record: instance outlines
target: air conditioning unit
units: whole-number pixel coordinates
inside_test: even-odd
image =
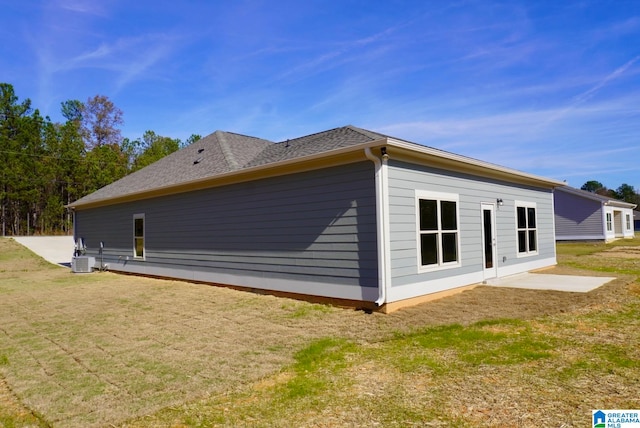
[[[72,273],[92,273],[95,265],[95,258],[87,256],[76,256],[72,258]]]

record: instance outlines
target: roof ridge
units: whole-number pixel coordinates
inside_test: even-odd
[[[225,159],[230,168],[239,170],[240,166],[236,159],[230,146],[225,136],[226,132],[218,130],[215,133],[220,147],[223,153]]]
[[[393,138],[389,136],[378,132],[372,131],[362,128],[357,127],[353,125],[348,125],[342,128],[347,128],[351,130],[369,138],[376,139],[373,135],[380,136],[387,138]]]
[[[226,134],[230,134],[242,137],[254,139],[269,142],[276,144],[275,143],[269,140],[263,139],[265,138],[257,137],[253,136],[239,133],[227,131],[218,131],[216,132],[221,132]]]
[[[318,135],[345,128],[345,126],[340,126],[342,127],[337,127],[327,130],[317,132],[310,134],[297,137],[280,141],[275,144],[281,144],[287,142],[292,142],[296,140],[304,139]]]

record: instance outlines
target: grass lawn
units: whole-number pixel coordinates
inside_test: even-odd
[[[78,427],[341,426],[536,426],[590,427],[591,409],[640,409],[640,239],[619,241],[612,244],[558,244],[559,266],[544,273],[615,276],[619,278],[587,294],[483,287],[383,316],[202,285],[101,273],[75,274],[40,260],[10,239],[0,239],[0,427]]]

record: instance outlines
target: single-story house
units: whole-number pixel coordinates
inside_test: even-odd
[[[601,240],[607,242],[622,238],[634,238],[634,223],[633,210],[637,205],[568,186],[563,186],[555,189],[554,195],[556,240]]]
[[[174,278],[280,293],[314,300],[318,297],[332,301],[388,311],[496,278],[556,265],[553,202],[553,188],[563,183],[351,126],[347,126],[277,143],[258,138],[218,131],[69,205],[74,215],[74,237],[85,245],[88,254],[113,271]]]

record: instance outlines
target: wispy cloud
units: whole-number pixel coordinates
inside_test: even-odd
[[[106,16],[105,2],[90,0],[58,0],[53,3],[53,6],[61,9],[78,13],[89,14],[99,16]]]
[[[587,90],[575,96],[569,105],[547,120],[544,125],[546,126],[553,122],[560,120],[581,105],[585,103],[592,98],[602,89],[614,81],[622,77],[627,71],[631,67],[640,59],[640,55],[637,55],[600,80],[593,86]]]
[[[147,45],[145,50],[137,56],[136,60],[129,63],[126,62],[121,64],[120,73],[116,82],[116,90],[120,91],[128,84],[144,75],[146,72],[156,64],[169,56],[172,52],[174,48],[173,39],[169,39],[163,37],[154,40],[151,44]]]
[[[64,64],[60,64],[60,70],[73,68],[78,65],[85,64],[91,61],[98,60],[105,58],[112,54],[114,50],[113,46],[111,46],[105,43],[102,43],[96,48],[81,54],[69,60]]]
[[[458,141],[464,140],[473,141],[493,139],[517,138],[519,141],[532,139],[536,136],[523,134],[523,129],[530,129],[533,125],[545,120],[550,116],[554,114],[554,110],[535,110],[518,112],[500,113],[491,115],[463,118],[450,118],[437,120],[405,122],[390,124],[376,128],[381,132],[388,134],[402,136],[413,141],[419,142],[437,139],[442,141],[454,139]]]
[[[336,67],[346,62],[352,61],[354,58],[345,58],[345,56],[358,49],[362,49],[368,46],[384,40],[400,29],[410,24],[409,21],[385,29],[379,32],[366,37],[349,41],[332,43],[335,47],[303,62],[280,74],[275,79],[276,81],[283,80],[293,77],[299,77],[315,73]]]
[[[488,114],[463,117],[450,117],[420,121],[402,121],[383,124],[376,127],[377,131],[427,145],[431,145],[448,150],[479,153],[488,146],[500,145],[504,148],[512,146],[526,147],[532,143],[539,145],[550,144],[550,152],[570,147],[576,143],[576,139],[586,145],[595,139],[609,137],[608,146],[610,150],[627,150],[631,141],[621,137],[625,133],[633,136],[639,127],[634,119],[640,114],[634,100],[639,94],[632,93],[622,97],[580,107],[575,107],[566,119],[565,123],[543,127],[539,124],[551,124],[550,119],[558,116],[565,109],[557,108],[546,108]],[[633,149],[638,150],[638,142]],[[616,119],[621,123],[615,124]]]
[[[577,96],[572,104],[572,107],[580,104],[587,101],[595,95],[598,91],[611,82],[616,79],[620,77],[635,63],[640,59],[640,55],[637,55],[626,63],[612,72],[601,80],[594,86],[588,90]]]
[[[52,56],[50,52],[43,52],[41,58],[43,74],[42,79],[49,81],[52,74],[67,73],[75,70],[92,68],[113,71],[112,80],[114,84],[114,91],[118,92],[133,81],[141,77],[156,64],[166,58],[172,53],[179,38],[164,34],[151,34],[138,37],[127,37],[118,39],[112,42],[102,42],[97,46],[77,55],[62,59],[58,54]]]
[[[593,39],[597,41],[612,39],[616,39],[628,35],[637,33],[640,29],[640,16],[632,16],[623,20],[614,22],[608,26],[596,27],[593,31]]]

